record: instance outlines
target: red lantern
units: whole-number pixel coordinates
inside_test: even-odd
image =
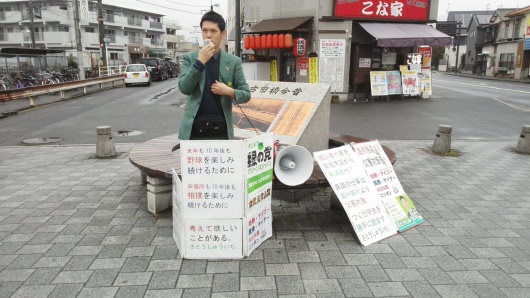
[[[265,49],[267,48],[267,35],[263,34],[265,35],[261,35],[260,37],[261,41],[261,46],[264,50]]]
[[[278,37],[278,39],[279,45],[278,43],[279,48],[285,48],[285,36],[284,34],[280,34]]]
[[[257,50],[262,48],[261,41],[261,37],[258,35],[256,35],[255,38],[255,49]]]
[[[285,48],[289,48],[292,47],[292,41],[293,43],[292,36],[292,35],[288,33],[285,36]]]
[[[267,36],[267,41],[266,45],[267,43],[267,48],[272,48],[272,36],[273,35],[269,34]]]
[[[255,36],[251,35],[253,36],[250,36],[249,47],[254,50],[255,48]]]
[[[278,34],[273,34],[272,39],[272,47],[274,48],[278,48],[279,44],[278,37],[279,39]]]
[[[302,38],[296,38],[294,42],[293,49],[293,55],[298,57],[303,56],[305,55],[306,49],[306,40]]]
[[[244,48],[247,50],[251,49],[250,48],[250,38],[248,35],[244,37]]]

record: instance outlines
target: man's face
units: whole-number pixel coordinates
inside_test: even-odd
[[[212,43],[214,43],[216,51],[219,50],[220,45],[222,40],[225,38],[226,34],[226,30],[222,32],[220,30],[218,24],[215,23],[210,21],[203,21],[201,31],[202,29],[202,36],[203,40],[208,39],[212,41]]]

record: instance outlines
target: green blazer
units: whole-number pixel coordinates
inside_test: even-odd
[[[179,90],[188,97],[181,123],[179,133],[179,139],[184,140],[189,140],[193,123],[201,102],[206,78],[206,69],[202,72],[198,71],[193,65],[198,58],[199,51],[187,52],[183,57],[180,76],[178,84]],[[241,60],[237,57],[228,53],[221,51],[220,54],[219,81],[235,89],[235,103],[247,103],[250,99],[250,91],[243,72]],[[224,115],[227,123],[229,140],[234,138],[234,132],[232,120],[232,99],[228,96],[221,96],[221,102]]]

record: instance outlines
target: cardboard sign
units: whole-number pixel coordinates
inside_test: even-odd
[[[344,208],[357,235],[362,245],[368,245],[381,240],[392,235],[396,234],[396,230],[367,174],[362,163],[350,145],[313,153],[321,169]]]

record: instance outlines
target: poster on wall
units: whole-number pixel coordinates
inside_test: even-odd
[[[346,39],[320,39],[319,64],[319,83],[326,83],[331,85],[331,92],[342,92],[344,88],[343,83],[345,75],[345,63],[346,43]]]
[[[371,58],[359,58],[359,67],[362,68],[371,68]]]
[[[386,72],[384,71],[371,71],[370,74],[371,96],[379,96],[388,95],[387,85],[386,78]]]
[[[393,52],[383,51],[382,56],[382,64],[385,65],[395,65],[397,60],[397,53]]]

